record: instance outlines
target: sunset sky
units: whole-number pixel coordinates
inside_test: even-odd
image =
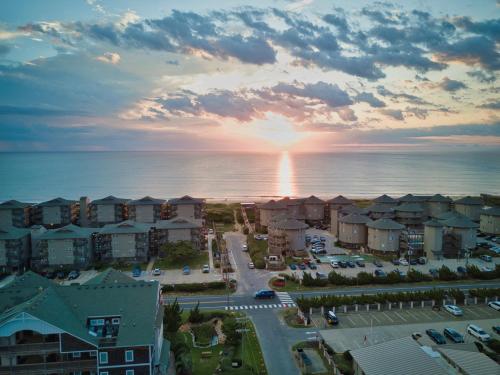
[[[456,145],[500,147],[500,79],[500,5],[496,0],[382,2],[313,0],[293,1],[268,1],[50,0],[46,1],[2,0],[0,4],[0,151],[105,150],[157,150],[324,151],[360,145],[428,147]]]

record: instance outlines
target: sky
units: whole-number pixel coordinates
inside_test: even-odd
[[[364,147],[460,147],[500,147],[500,80],[500,2],[493,0],[432,1],[416,0],[377,2],[372,1],[288,0],[255,1],[63,0],[1,0],[0,5],[0,151],[214,150],[261,151],[279,150],[325,152],[336,149]]]

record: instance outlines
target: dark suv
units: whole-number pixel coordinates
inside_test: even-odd
[[[446,341],[444,336],[436,330],[434,329],[429,329],[425,331],[427,332],[426,333],[437,345],[446,344]]]
[[[464,343],[464,338],[460,333],[455,330],[451,328],[445,328],[443,332],[445,336],[449,338],[451,340],[456,343]]]

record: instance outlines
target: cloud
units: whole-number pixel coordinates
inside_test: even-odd
[[[368,103],[372,107],[377,108],[381,108],[387,106],[384,102],[377,98],[371,93],[365,92],[361,93],[359,93],[354,99],[358,102],[364,102]]]
[[[492,100],[490,101],[478,106],[478,108],[482,108],[496,110],[500,110],[500,100]]]
[[[292,84],[281,83],[273,87],[273,91],[277,93],[287,94],[300,97],[318,100],[332,108],[347,106],[353,104],[353,102],[345,91],[341,89],[335,84],[330,84],[321,81],[313,84],[307,84],[301,85],[296,82]]]
[[[173,65],[177,66],[179,65],[179,61],[177,60],[166,60],[165,63],[169,65]]]
[[[404,121],[404,116],[402,111],[401,110],[393,109],[383,109],[379,112],[389,117],[399,121]]]
[[[446,91],[451,92],[455,92],[462,89],[466,89],[467,85],[460,81],[454,80],[447,77],[444,77],[438,84],[439,87]]]
[[[382,96],[391,98],[393,101],[399,103],[399,99],[401,99],[412,104],[423,105],[427,105],[432,104],[427,101],[417,96],[411,94],[403,93],[398,93],[391,91],[380,84],[378,87],[377,85],[377,90],[378,94]]]
[[[483,83],[491,83],[496,81],[496,77],[493,73],[489,73],[484,71],[478,70],[474,70],[476,71],[471,71],[467,72],[467,75],[474,78],[480,82]]]
[[[465,16],[460,17],[456,17],[453,21],[456,26],[463,29],[468,32],[489,37],[493,39],[497,42],[500,42],[500,19],[491,19],[478,22],[472,21],[471,17]]]
[[[496,70],[500,69],[500,55],[497,51],[495,43],[491,39],[481,36],[476,36],[472,37],[466,38],[450,44],[444,43],[435,48],[434,53],[439,60],[445,62],[461,62],[467,65],[478,65],[486,69],[492,70]]]
[[[118,53],[108,52],[107,52],[100,56],[97,56],[96,58],[97,60],[102,62],[115,65],[119,63],[121,58],[121,57]]]

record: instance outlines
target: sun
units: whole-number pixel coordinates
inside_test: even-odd
[[[257,137],[266,140],[280,150],[287,150],[294,145],[305,139],[308,135],[307,133],[298,131],[290,121],[286,117],[272,113],[268,113],[265,119],[255,120],[249,125],[252,134]]]

